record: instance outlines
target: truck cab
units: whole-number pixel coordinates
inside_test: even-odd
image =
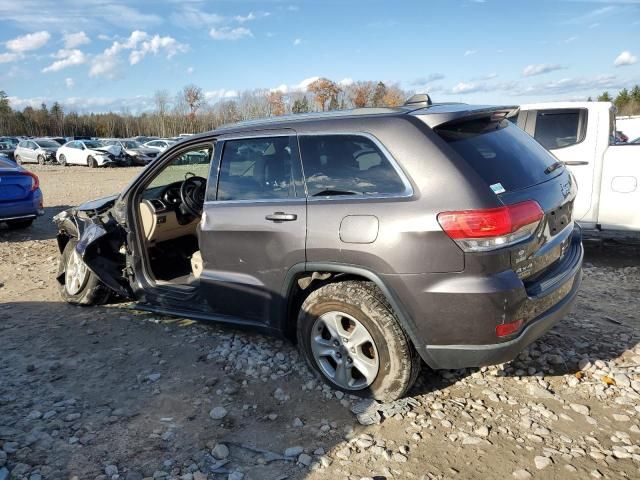
[[[640,144],[621,144],[615,142],[616,120],[616,108],[609,102],[552,102],[521,105],[519,113],[511,119],[531,135],[569,168],[577,181],[579,192],[574,205],[574,218],[586,229],[630,231],[640,231],[640,148]]]

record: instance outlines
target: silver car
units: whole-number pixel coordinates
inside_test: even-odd
[[[39,139],[33,139],[23,140],[19,142],[15,150],[14,157],[17,163],[35,163],[44,164],[47,162],[55,161],[57,151],[60,146],[60,144],[51,139],[41,138]]]

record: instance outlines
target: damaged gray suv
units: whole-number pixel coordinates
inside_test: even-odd
[[[580,287],[583,252],[580,232],[571,214],[577,186],[569,171],[533,139],[509,121],[514,107],[433,104],[418,100],[396,109],[368,109],[292,116],[238,124],[190,138],[173,146],[148,166],[120,195],[93,201],[56,215],[60,260],[58,278],[62,297],[73,304],[100,304],[113,295],[137,301],[137,308],[165,314],[219,322],[286,336],[297,342],[309,365],[335,389],[387,401],[403,396],[416,380],[422,361],[435,370],[474,367],[509,361],[568,313]]]

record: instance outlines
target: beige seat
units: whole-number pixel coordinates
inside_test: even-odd
[[[192,255],[191,260],[191,266],[193,275],[197,280],[201,276],[203,269],[203,263],[201,253],[199,250]]]

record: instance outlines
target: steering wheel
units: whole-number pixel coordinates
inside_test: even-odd
[[[206,184],[206,179],[198,176],[193,176],[186,178],[180,187],[180,196],[182,203],[182,205],[187,212],[195,216],[200,216],[202,213],[205,196]]]

